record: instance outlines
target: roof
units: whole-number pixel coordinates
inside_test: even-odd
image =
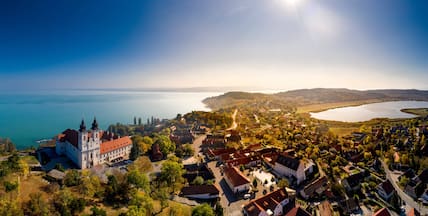
[[[62,142],[66,142],[66,141],[73,145],[73,146],[78,147],[78,131],[70,129],[66,129],[62,134],[58,135],[59,141]]]
[[[418,177],[422,182],[427,183],[428,183],[428,169],[424,169]]]
[[[352,188],[360,184],[360,181],[362,181],[365,175],[363,172],[359,172],[359,173],[351,175],[343,180],[346,180],[350,187],[352,187]]]
[[[311,214],[307,212],[307,211],[303,209],[299,206],[297,207],[295,207],[286,214],[285,216],[311,216]]]
[[[100,154],[104,154],[130,145],[132,145],[132,141],[129,136],[124,136],[126,137],[123,137],[105,142],[101,143],[100,148]]]
[[[319,178],[311,183],[311,184],[306,185],[304,188],[304,193],[309,196],[311,196],[315,191],[323,186],[328,182],[328,178],[326,176],[322,176],[324,177]]]
[[[380,183],[378,187],[382,188],[386,193],[387,194],[389,195],[390,194],[393,192],[394,192],[394,188],[390,181],[388,180],[385,181],[381,183]]]
[[[57,180],[61,180],[64,179],[64,178],[66,174],[63,172],[56,169],[53,169],[47,173],[48,176],[53,178]]]
[[[224,171],[225,178],[229,179],[230,182],[233,186],[234,187],[250,183],[250,180],[245,176],[235,167],[230,167],[232,168],[226,167],[225,166]]]
[[[319,212],[319,214],[323,216],[332,216],[333,214],[332,207],[329,201],[324,201],[318,206]]]
[[[297,170],[300,164],[300,160],[296,158],[294,158],[289,156],[279,155],[277,159],[276,163],[278,163],[293,170]]]
[[[218,188],[214,185],[189,185],[191,186],[183,187],[180,193],[184,196],[188,195],[205,194],[219,194],[219,192]]]
[[[281,188],[264,196],[252,201],[246,205],[244,207],[244,211],[245,210],[248,216],[259,215],[260,212],[269,210],[274,211],[277,205],[284,200],[288,198],[288,194],[285,188]]]
[[[420,216],[420,214],[415,208],[411,208],[407,215],[408,216]]]
[[[387,208],[383,208],[381,209],[372,215],[375,216],[391,216],[391,214],[388,210]]]

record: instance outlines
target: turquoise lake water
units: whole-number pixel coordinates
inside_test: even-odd
[[[88,126],[92,121],[95,115],[101,128],[106,129],[108,125],[116,123],[129,124],[133,123],[134,116],[142,118],[142,122],[146,124],[147,118],[153,116],[159,118],[173,118],[179,113],[183,114],[195,110],[199,110],[210,111],[201,101],[205,98],[222,94],[219,92],[164,92],[142,91],[98,91],[69,90],[65,91],[57,91],[51,92],[47,91],[25,92],[4,92],[0,93],[0,137],[9,137],[20,148],[39,145],[34,141],[46,138],[50,138],[63,131],[68,128],[72,128],[77,129],[83,117]]]
[[[367,121],[376,118],[412,118],[417,116],[399,111],[402,109],[409,108],[428,108],[428,102],[420,101],[393,101],[391,102],[387,102],[367,104],[359,106],[348,107],[338,108],[327,110],[322,112],[314,113],[310,113],[312,117],[317,119],[338,121],[349,122],[354,122]]]

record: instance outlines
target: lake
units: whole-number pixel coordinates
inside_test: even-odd
[[[428,108],[428,102],[418,101],[393,101],[391,102],[386,102],[367,104],[358,106],[338,108],[330,109],[322,112],[314,113],[310,113],[313,118],[324,120],[328,120],[348,122],[354,122],[367,121],[376,118],[412,118],[417,116],[399,111],[402,109],[409,108]]]
[[[99,124],[102,129],[107,129],[108,125],[116,123],[129,124],[133,123],[134,116],[142,118],[142,122],[146,123],[148,118],[152,116],[162,119],[166,118],[169,119],[173,118],[179,113],[184,114],[195,110],[210,111],[201,101],[205,98],[222,94],[222,92],[166,92],[144,91],[127,91],[61,90],[62,91],[10,92],[4,92],[0,93],[0,137],[8,137],[20,148],[39,145],[35,141],[45,138],[51,138],[68,128],[78,129],[81,120],[84,118],[88,128],[95,115]]]

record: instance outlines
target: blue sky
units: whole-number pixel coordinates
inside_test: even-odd
[[[77,0],[73,1],[60,1],[56,0],[34,1],[15,0],[0,2],[0,89],[114,88],[191,87],[206,87],[227,86],[272,89],[290,89],[324,87],[341,87],[357,89],[394,88],[411,88],[428,89],[428,2],[421,0],[253,0],[220,0],[212,1],[198,0],[114,1],[110,0],[96,1]]]

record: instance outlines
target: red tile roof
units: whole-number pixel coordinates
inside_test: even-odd
[[[130,145],[132,145],[132,141],[129,136],[124,136],[126,137],[123,137],[109,141],[101,143],[100,150],[100,154],[104,154]]]
[[[226,167],[225,166],[224,171],[225,178],[229,179],[230,182],[233,186],[234,187],[250,183],[250,180],[245,176],[235,167]]]
[[[300,207],[294,207],[293,209],[288,212],[285,216],[310,216],[312,215],[305,210]]]
[[[391,216],[391,214],[388,210],[387,208],[383,208],[381,209],[372,215],[375,216]]]
[[[259,215],[259,213],[263,211],[267,211],[269,209],[273,212],[279,203],[280,203],[287,198],[288,198],[288,193],[287,193],[285,188],[281,188],[264,196],[252,201],[248,204],[244,206],[244,208],[246,212],[249,216],[258,215]]]

